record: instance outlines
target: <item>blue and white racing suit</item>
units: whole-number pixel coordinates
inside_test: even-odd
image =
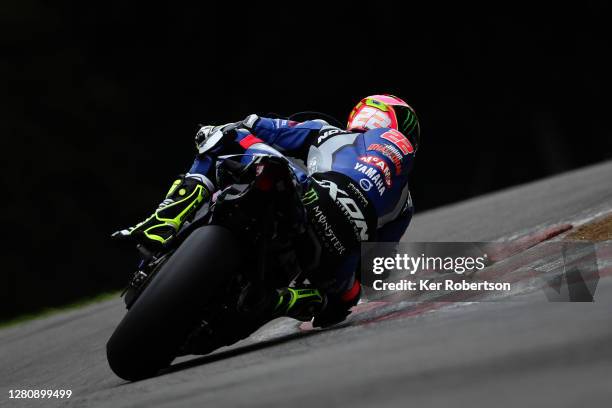
[[[214,177],[216,156],[232,154],[268,154],[289,157],[293,170],[306,191],[314,185],[318,190],[319,196],[327,190],[334,200],[343,204],[347,208],[342,209],[352,223],[360,241],[380,241],[398,242],[412,219],[413,207],[408,185],[408,175],[413,163],[414,150],[408,139],[397,130],[386,128],[381,128],[358,133],[337,128],[322,120],[313,120],[299,123],[281,119],[273,119],[251,115],[243,121],[241,127],[229,132],[221,139],[212,143],[208,140],[195,139],[199,146],[199,152],[189,172],[205,176],[206,183],[212,190],[216,187]],[[342,293],[354,287],[356,273],[359,261],[359,246],[340,244],[335,236],[329,243],[335,253],[337,262],[333,262],[333,270],[327,270],[331,282],[325,290],[329,293]],[[320,221],[325,223],[321,229],[322,239],[328,239],[333,232],[324,217],[315,206],[311,222]],[[295,163],[300,160],[304,166]],[[362,213],[368,216],[359,217]]]

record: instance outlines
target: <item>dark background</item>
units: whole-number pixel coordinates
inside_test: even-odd
[[[193,138],[197,123],[218,124],[241,119],[250,113],[290,113],[302,110],[320,110],[344,120],[353,105],[369,93],[395,93],[416,108],[421,121],[423,142],[417,156],[411,186],[417,212],[610,158],[612,154],[607,86],[610,46],[608,7],[602,2],[580,2],[579,6],[510,5],[493,9],[431,3],[350,3],[334,10],[313,5],[262,9],[233,2],[224,11],[202,2],[200,8],[182,8],[176,3],[136,4],[105,2],[96,7],[84,2],[49,2],[33,0],[4,1],[0,18],[0,98],[2,154],[2,213],[3,248],[0,319],[122,287],[134,265],[135,254],[116,248],[107,238],[113,230],[139,222],[156,207],[175,175],[188,169],[194,153]]]

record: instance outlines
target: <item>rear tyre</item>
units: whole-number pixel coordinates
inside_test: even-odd
[[[107,358],[112,371],[123,379],[133,381],[153,376],[160,370],[169,366],[190,333],[199,321],[203,307],[213,302],[239,265],[240,257],[236,255],[238,244],[233,234],[226,227],[207,225],[194,231],[176,251],[161,269],[126,314],[107,343]]]

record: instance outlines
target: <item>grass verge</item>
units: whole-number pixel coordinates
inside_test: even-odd
[[[121,291],[115,291],[111,292],[107,292],[81,299],[77,301],[61,306],[43,309],[37,312],[20,315],[6,320],[0,320],[0,329],[2,329],[24,323],[25,322],[50,316],[59,313],[74,309],[76,309],[95,303],[116,297],[119,297]]]

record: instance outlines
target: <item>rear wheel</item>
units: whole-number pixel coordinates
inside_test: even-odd
[[[110,367],[121,378],[133,381],[155,375],[159,370],[168,366],[177,354],[180,348],[199,321],[203,307],[214,301],[239,265],[240,257],[236,255],[238,244],[233,234],[224,227],[208,225],[195,230],[175,252],[158,273],[132,306],[118,326],[107,343],[107,356]]]

